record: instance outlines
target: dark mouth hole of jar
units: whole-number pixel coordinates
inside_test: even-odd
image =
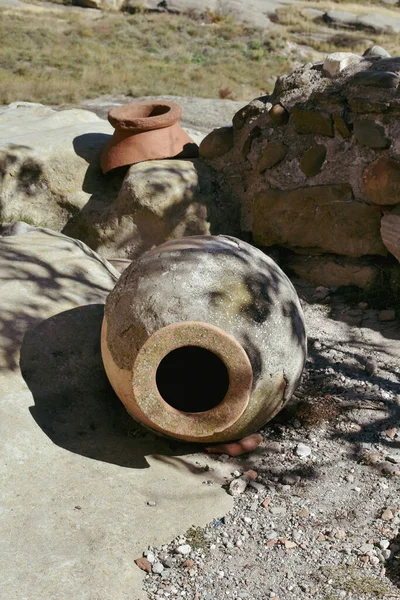
[[[147,118],[162,115],[167,113],[171,110],[169,106],[159,105],[157,105],[152,107],[152,106],[148,107],[144,110],[142,115],[137,115],[137,117]]]
[[[203,412],[216,407],[222,402],[229,388],[229,374],[223,361],[212,352],[204,348],[196,346],[185,346],[172,351],[163,358],[158,367],[156,374],[156,381],[158,390],[164,401],[174,408],[184,412]]]

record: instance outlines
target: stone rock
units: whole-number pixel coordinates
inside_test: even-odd
[[[212,159],[227,153],[233,146],[233,127],[223,127],[214,130],[207,135],[202,141],[199,148],[199,153],[202,158],[208,159]]]
[[[329,25],[346,29],[362,29],[376,33],[398,33],[400,30],[400,20],[387,15],[376,12],[363,15],[356,15],[350,12],[332,10],[325,13],[323,20]]]
[[[333,115],[333,119],[336,130],[338,131],[343,138],[347,138],[351,137],[351,132],[348,125],[343,117],[340,113],[336,112]]]
[[[357,85],[373,87],[384,88],[397,88],[400,81],[400,77],[399,74],[386,71],[367,70],[356,73],[352,78],[350,82],[351,85]]]
[[[230,495],[236,497],[244,493],[247,487],[249,480],[249,478],[245,477],[241,477],[236,479],[235,479],[230,482],[228,491]]]
[[[381,234],[383,242],[389,252],[395,256],[400,263],[400,206],[398,206],[383,216],[381,222]]]
[[[384,156],[382,156],[368,166],[363,173],[363,193],[370,202],[380,205],[391,205],[400,204],[400,161]]]
[[[137,559],[135,559],[135,562],[140,569],[146,571],[147,573],[151,573],[152,569],[152,566],[150,562],[147,558],[141,557]]]
[[[273,141],[268,143],[266,147],[263,151],[261,157],[258,167],[260,173],[274,166],[280,162],[285,158],[287,151],[285,145],[277,141]]]
[[[308,110],[300,108],[294,108],[291,113],[297,133],[304,134],[313,134],[332,137],[334,136],[332,117],[319,111]]]
[[[382,149],[390,146],[390,142],[386,137],[384,127],[373,120],[369,119],[358,119],[354,125],[354,133],[355,137],[359,143],[365,146],[376,149]]]
[[[112,132],[112,128],[108,123],[89,111],[76,109],[61,111],[55,111],[45,106],[15,103],[0,110],[0,194],[2,198],[0,213],[0,221],[28,221],[33,224],[46,226],[59,231],[90,201],[92,208],[109,204],[117,193],[123,177],[119,173],[106,178],[102,175],[99,164],[99,158],[103,147]]]
[[[312,452],[311,447],[303,443],[299,443],[296,447],[295,452],[296,455],[302,458],[305,458],[310,456]]]
[[[281,245],[290,248],[313,248],[323,252],[358,257],[370,254],[387,255],[380,236],[380,215],[370,206],[353,200],[351,186],[341,185],[306,187],[285,191],[276,189],[264,190],[254,198],[253,209],[253,232],[255,244],[262,246]]]
[[[327,56],[324,62],[323,69],[325,73],[332,77],[338,74],[349,66],[353,62],[359,62],[362,58],[358,55],[353,53],[347,52],[335,52]]]
[[[246,122],[253,117],[255,117],[265,112],[271,108],[271,104],[268,102],[269,98],[268,96],[265,97],[257,98],[244,107],[240,108],[235,114],[232,119],[232,125],[235,130],[241,130]]]
[[[143,162],[132,166],[128,171],[116,200],[99,215],[91,211],[90,206],[86,207],[74,221],[64,231],[74,237],[83,239],[102,256],[109,258],[133,258],[152,246],[168,240],[190,235],[214,233],[233,233],[237,230],[238,211],[230,197],[224,198],[220,191],[212,170],[199,159],[187,160],[168,159]]]
[[[303,155],[300,162],[300,167],[303,173],[308,177],[312,177],[316,175],[320,172],[326,157],[326,147],[323,145],[317,145],[308,149]]]
[[[274,104],[269,111],[269,115],[271,119],[275,125],[280,126],[286,124],[289,120],[290,116],[287,110],[280,104]]]
[[[379,312],[378,317],[379,321],[384,322],[391,321],[395,320],[396,316],[396,314],[395,310],[391,309],[387,309]]]
[[[371,47],[370,47],[363,53],[363,57],[373,57],[386,58],[390,58],[391,56],[385,49],[380,46],[376,45],[375,45]]]
[[[0,339],[0,446],[3,459],[0,522],[2,555],[0,585],[9,598],[95,598],[99,600],[143,598],[143,573],[133,562],[148,545],[158,546],[193,526],[202,526],[232,510],[233,500],[220,486],[223,477],[229,477],[231,467],[220,463],[214,473],[215,463],[203,455],[202,463],[211,467],[206,476],[217,485],[205,486],[198,474],[199,455],[186,452],[184,464],[164,440],[154,438],[139,430],[109,386],[101,359],[99,339],[105,300],[120,276],[111,266],[83,243],[47,229],[35,229],[21,235],[0,237],[0,252],[2,323]],[[161,506],[160,510],[149,509],[144,500],[154,494]],[[201,512],[192,498],[202,497]],[[154,456],[168,456],[168,462],[157,460]],[[120,573],[122,577],[110,577],[110,573]]]

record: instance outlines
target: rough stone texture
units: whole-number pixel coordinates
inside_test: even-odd
[[[359,62],[362,58],[358,55],[353,53],[347,52],[336,52],[328,55],[325,60],[323,67],[324,71],[328,76],[332,77],[338,74],[346,68],[353,62]]]
[[[389,252],[395,256],[400,263],[400,206],[398,206],[383,216],[381,223],[381,233],[383,242]]]
[[[332,255],[301,255],[292,253],[285,261],[285,268],[292,272],[316,285],[328,287],[335,286],[344,286],[355,285],[364,289],[372,289],[380,280],[381,272],[380,268],[375,265],[376,261],[359,260],[353,260],[343,257]]]
[[[86,241],[93,248],[101,255],[107,258],[133,258],[152,246],[168,240],[184,236],[214,233],[237,233],[239,226],[239,206],[225,194],[213,171],[200,160],[175,160],[169,159],[144,162],[134,165],[128,170],[120,191],[114,203],[98,215],[89,204],[65,230],[68,234]]]
[[[233,131],[232,127],[222,127],[214,130],[203,139],[200,145],[199,149],[200,157],[208,159],[213,159],[226,153],[233,147]]]
[[[287,191],[272,189],[261,192],[254,200],[253,234],[255,243],[262,246],[280,245],[291,248],[313,248],[323,252],[355,257],[371,254],[387,255],[379,234],[380,216],[374,208],[363,203],[353,201],[351,187],[347,185],[334,185],[299,188],[295,190]]]
[[[365,30],[370,32],[379,33],[385,32],[390,33],[396,33],[400,32],[400,19],[393,18],[393,17],[375,12],[364,15],[355,15],[354,13],[337,10],[332,10],[325,13],[326,14],[322,17],[323,21],[330,25],[344,28]]]
[[[221,486],[232,468],[203,455],[188,453],[188,447],[157,439],[137,427],[109,386],[101,361],[99,339],[104,303],[118,276],[117,272],[84,244],[53,231],[41,229],[15,236],[0,237],[2,322],[0,341],[0,396],[1,496],[0,598],[5,598],[107,600],[114,598],[129,600],[147,597],[142,590],[143,573],[133,562],[150,545],[164,544],[194,525],[202,526],[232,509],[232,501]],[[193,498],[201,496],[201,510]],[[157,503],[153,508],[146,503],[151,498]],[[215,485],[203,485],[206,478]]]
[[[365,119],[361,120],[357,120],[354,125],[354,135],[359,143],[365,146],[376,149],[381,149],[389,147],[390,141],[385,136],[385,131],[383,126],[371,119]]]
[[[300,167],[304,174],[308,177],[313,177],[319,173],[325,160],[326,156],[326,147],[323,145],[317,145],[307,149],[302,158],[300,163]]]
[[[285,158],[287,151],[286,147],[282,143],[278,142],[270,142],[266,147],[262,153],[258,169],[260,173],[274,166],[280,162]]]
[[[400,161],[385,157],[380,157],[366,168],[363,173],[363,192],[368,200],[373,203],[379,205],[391,205],[400,204]]]
[[[132,414],[140,415],[133,397],[132,372],[137,370],[143,347],[147,348],[146,368],[154,369],[158,362],[152,363],[153,354],[158,355],[160,342],[152,342],[151,336],[158,336],[164,327],[192,321],[202,322],[218,328],[235,339],[245,351],[252,367],[253,383],[248,404],[239,418],[235,418],[229,427],[214,431],[207,428],[198,436],[208,442],[237,439],[257,430],[278,411],[291,396],[302,371],[305,357],[305,335],[301,308],[295,291],[291,283],[274,261],[249,244],[228,236],[200,237],[195,236],[162,245],[144,254],[123,273],[116,287],[107,300],[106,309],[107,328],[103,345],[103,356],[114,387],[120,390],[120,394]],[[159,413],[157,396],[152,392],[146,400],[155,408],[149,414]],[[165,419],[175,419],[175,413],[171,412]],[[222,348],[216,354],[224,356]],[[219,405],[212,410],[220,410]]]
[[[254,101],[246,108],[240,109],[240,128],[234,128],[234,144],[228,155],[211,160],[210,164],[223,175],[232,195],[240,203],[242,231],[253,235],[256,243],[266,245],[279,244],[300,253],[315,251],[352,257],[386,255],[380,234],[380,218],[389,205],[400,203],[399,180],[400,144],[399,97],[400,57],[391,57],[382,48],[371,48],[362,56],[356,56],[340,71],[340,55],[336,74],[331,58],[314,64],[309,63],[278,79],[272,94]],[[286,148],[286,154],[279,161],[268,163],[268,168],[260,169],[261,156],[268,147]],[[348,189],[346,200],[324,202],[322,188],[330,194],[333,189]],[[324,69],[324,63],[332,66],[331,73]],[[371,207],[371,203],[384,205],[382,209]],[[350,269],[357,281],[361,279]]]
[[[107,179],[102,176],[99,165],[99,158],[102,148],[112,132],[112,127],[89,111],[75,109],[57,112],[45,106],[25,103],[14,103],[0,110],[0,192],[2,200],[0,208],[0,221],[28,220],[34,224],[47,226],[58,231],[90,201],[92,205],[103,206],[109,204],[118,192],[122,179],[122,175],[114,175]]]

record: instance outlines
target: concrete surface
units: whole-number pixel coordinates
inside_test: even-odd
[[[99,335],[104,301],[119,274],[82,243],[49,230],[35,229],[24,233],[0,238],[0,255],[2,320],[0,338],[1,361],[0,366],[0,439],[2,459],[0,466],[0,598],[10,600],[136,600],[146,597],[141,590],[142,573],[133,561],[149,546],[165,543],[194,525],[202,525],[225,514],[232,506],[232,500],[221,487],[226,467],[202,454],[191,454],[195,448],[156,438],[142,430],[127,414],[106,380],[100,357]],[[147,506],[147,500],[156,500],[156,507]],[[203,473],[205,464],[211,469]]]

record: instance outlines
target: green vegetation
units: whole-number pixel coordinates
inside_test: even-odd
[[[193,526],[186,532],[185,536],[189,545],[190,544],[193,550],[201,550],[206,551],[209,546],[209,541],[205,538],[203,528]]]
[[[96,19],[65,10],[61,12],[2,12],[0,22],[0,103],[4,104],[19,99],[50,104],[68,104],[106,94],[125,94],[135,96],[164,94],[247,99],[255,97],[272,89],[275,77],[290,70],[290,60],[281,55],[286,42],[281,34],[267,34],[226,20],[220,23],[202,22],[185,16],[164,14],[146,14],[100,13]]]

